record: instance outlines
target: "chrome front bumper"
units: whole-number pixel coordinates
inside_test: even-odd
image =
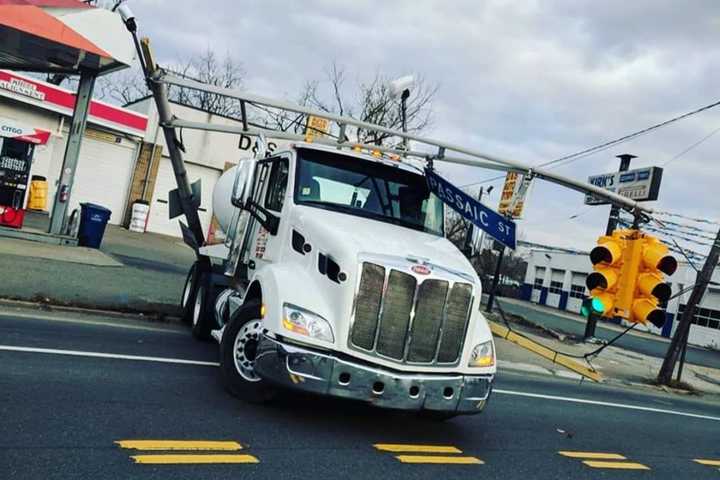
[[[314,393],[364,401],[380,407],[405,410],[428,410],[469,414],[482,411],[492,390],[493,375],[416,374],[402,373],[345,361],[331,355],[284,343],[264,336],[259,343],[254,370],[263,378],[282,386]]]

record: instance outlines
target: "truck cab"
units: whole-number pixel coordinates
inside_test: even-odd
[[[409,162],[313,144],[295,143],[287,150],[262,159],[245,160],[222,176],[214,191],[214,211],[227,235],[228,255],[220,260],[229,287],[210,300],[202,289],[203,281],[189,282],[183,297],[187,305],[213,301],[215,314],[206,313],[210,308],[195,308],[193,330],[211,334],[220,342],[222,375],[228,391],[249,401],[264,401],[286,388],[368,402],[381,407],[432,412],[447,416],[481,412],[490,394],[496,369],[495,350],[490,329],[480,310],[481,284],[470,263],[444,235],[444,205],[429,189],[422,169]]]

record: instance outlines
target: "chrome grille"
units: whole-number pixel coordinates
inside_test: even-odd
[[[396,269],[391,269],[369,262],[363,262],[361,269],[350,337],[351,346],[402,362],[415,363],[442,363],[451,364],[458,361],[465,335],[472,299],[472,286],[468,283],[432,278],[418,281],[414,276]]]

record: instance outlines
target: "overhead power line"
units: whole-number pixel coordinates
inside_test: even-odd
[[[664,127],[681,120],[708,110],[720,105],[720,100],[710,104],[654,125],[610,141],[582,150],[578,152],[536,165],[535,167],[549,167],[556,168],[562,165],[566,165],[587,156],[607,149],[653,131]],[[487,183],[504,178],[504,174],[489,179],[464,185],[461,188]],[[707,137],[699,142],[705,141]]]

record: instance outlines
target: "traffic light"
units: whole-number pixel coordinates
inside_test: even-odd
[[[635,279],[630,310],[630,321],[646,324],[651,323],[660,329],[665,324],[665,313],[663,309],[659,308],[658,304],[669,299],[671,292],[670,284],[664,281],[664,275],[671,275],[676,271],[678,264],[676,258],[669,254],[669,249],[656,238],[642,233],[639,238],[632,241],[629,265],[631,269],[630,275]]]
[[[587,276],[586,284],[591,294],[582,304],[581,312],[585,317],[592,313],[606,317],[620,317],[632,322],[645,324],[650,323],[661,329],[665,322],[665,311],[659,307],[659,302],[668,300],[671,294],[670,284],[665,282],[664,275],[672,275],[677,268],[677,260],[669,253],[669,249],[656,238],[633,229],[622,229],[613,231],[612,236],[604,236],[599,238],[597,246],[591,251],[590,256],[594,272]]]
[[[603,236],[598,239],[598,245],[591,251],[590,256],[594,272],[589,275],[586,280],[586,285],[591,295],[584,301],[581,307],[581,314],[587,316],[594,314],[609,317],[614,317],[615,298],[620,284],[621,272],[623,264],[623,256],[626,246],[626,238],[627,230],[617,230],[610,236]]]

